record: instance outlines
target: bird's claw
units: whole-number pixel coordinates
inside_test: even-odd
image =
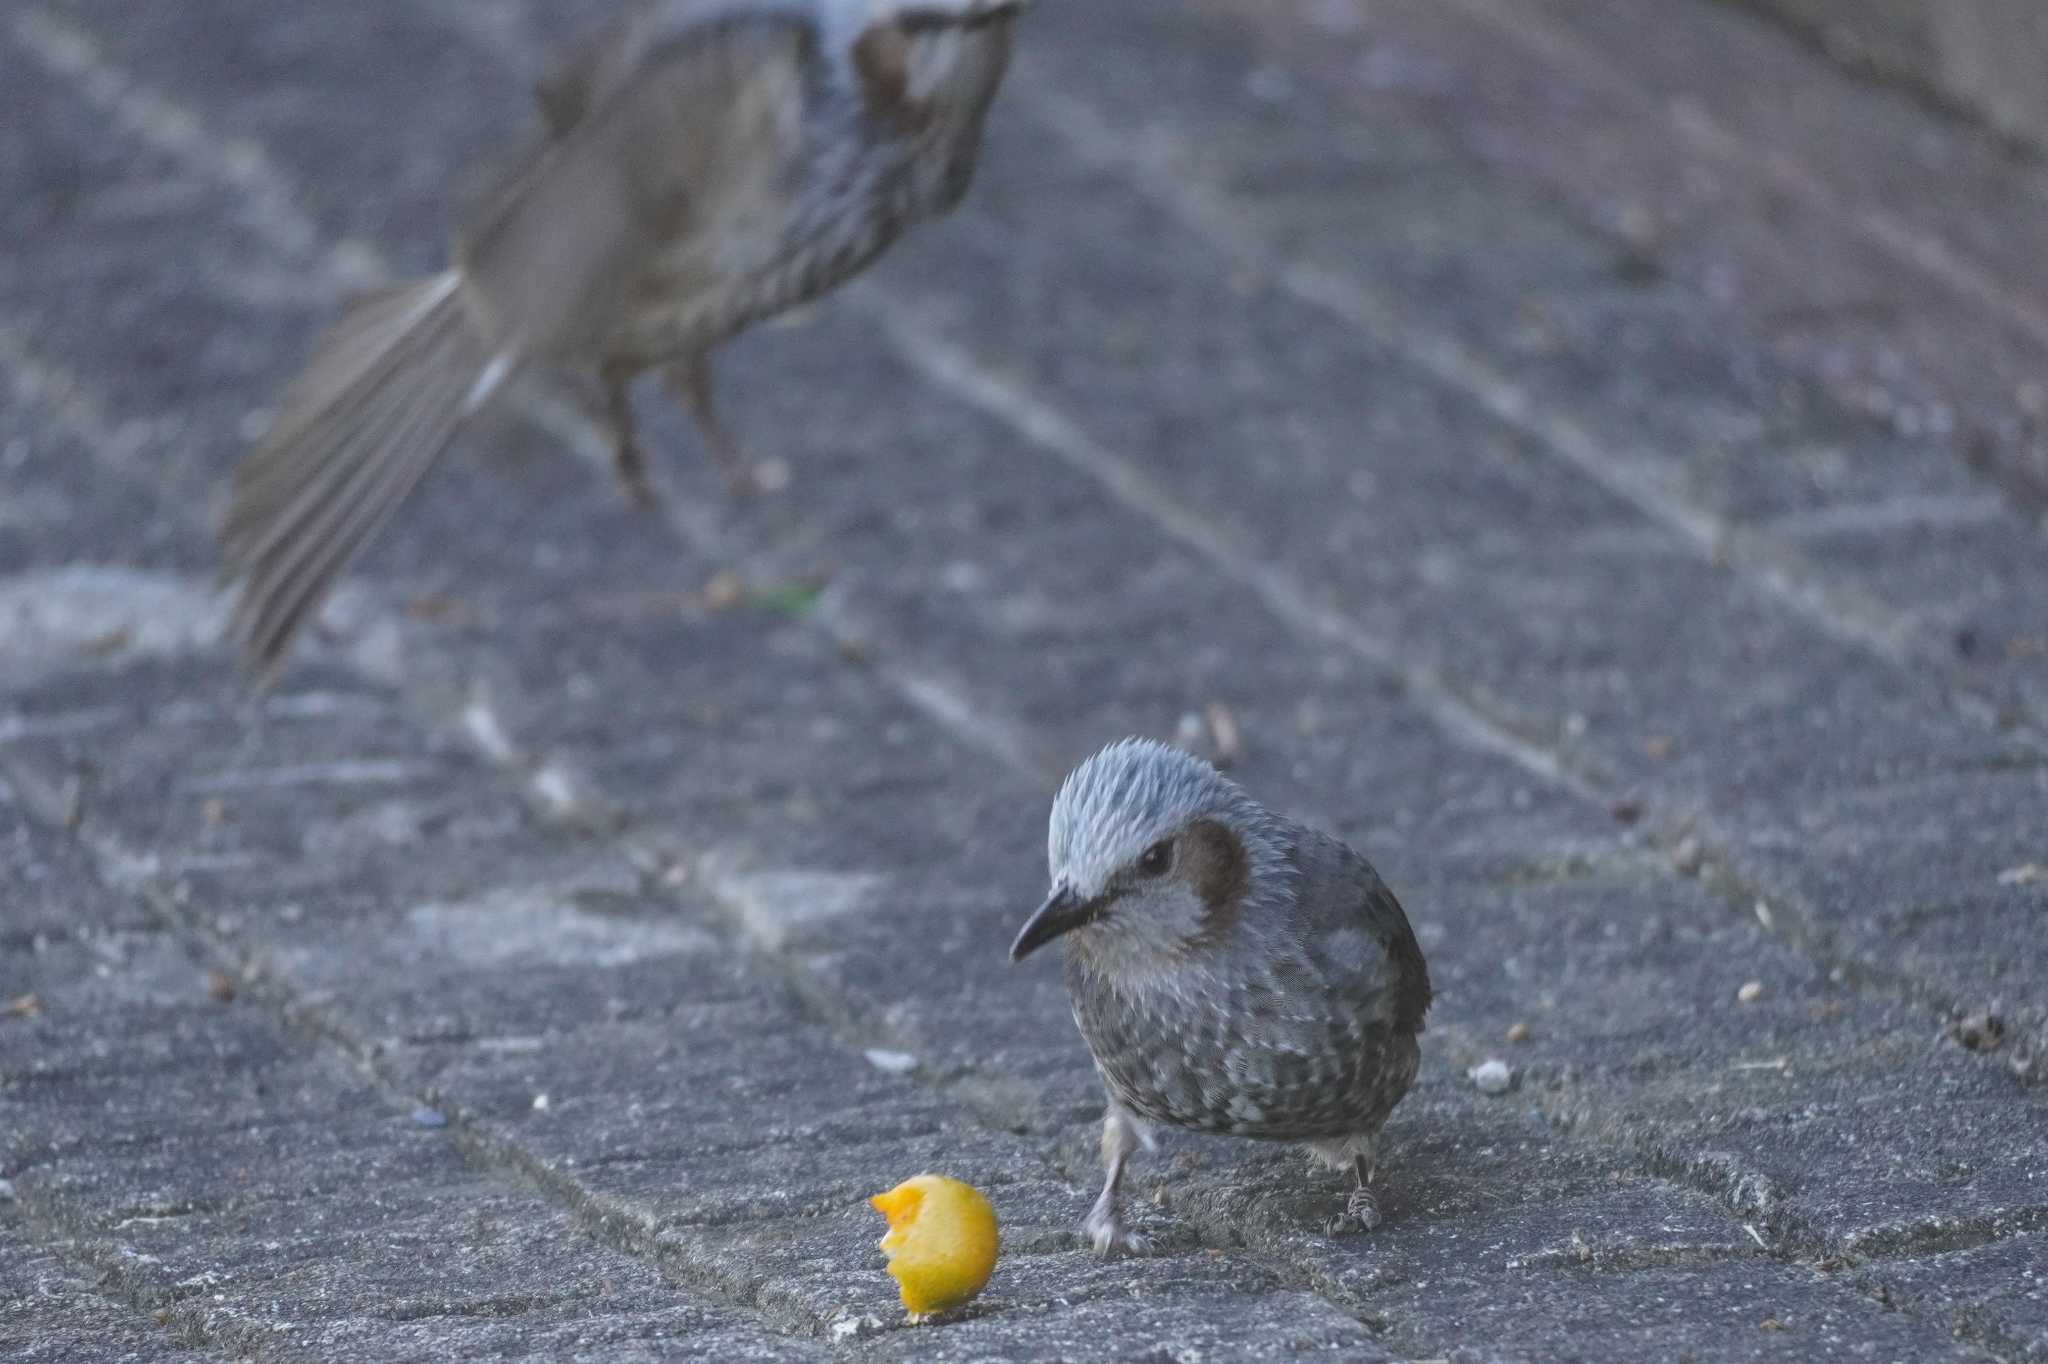
[[[1332,1236],[1341,1236],[1368,1232],[1377,1228],[1384,1220],[1376,1197],[1369,1189],[1358,1188],[1349,1195],[1343,1212],[1330,1218],[1325,1226],[1325,1234]]]
[[[1127,1230],[1114,1212],[1098,1209],[1090,1213],[1084,1224],[1084,1230],[1097,1256],[1106,1260],[1118,1256],[1145,1256],[1153,1250],[1152,1238]]]

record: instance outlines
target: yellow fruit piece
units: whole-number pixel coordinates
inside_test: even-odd
[[[977,1189],[957,1179],[922,1173],[869,1200],[887,1218],[890,1228],[878,1245],[889,1258],[888,1272],[899,1281],[901,1300],[908,1311],[919,1316],[946,1311],[970,1300],[984,1287],[994,1268],[999,1248],[997,1221],[991,1205]]]

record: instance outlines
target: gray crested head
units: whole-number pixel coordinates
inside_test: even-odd
[[[1285,825],[1206,761],[1150,739],[1129,738],[1103,748],[1071,771],[1055,798],[1048,829],[1049,898],[1020,933],[1011,953],[1018,960],[1054,937],[1074,932],[1077,949],[1124,957],[1176,954],[1223,939],[1251,902],[1291,896],[1295,890]]]
[[[1048,866],[1051,879],[1086,900],[1104,893],[1114,875],[1133,864],[1151,847],[1203,817],[1221,815],[1254,805],[1243,791],[1210,764],[1182,750],[1149,739],[1131,737],[1106,746],[1072,770],[1057,793],[1049,819]]]

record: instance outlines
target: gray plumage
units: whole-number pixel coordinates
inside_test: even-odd
[[[244,585],[232,624],[251,665],[267,676],[336,578],[473,413],[528,365],[595,379],[615,442],[617,473],[637,501],[649,498],[625,387],[641,371],[661,367],[730,480],[745,485],[748,467],[713,412],[707,357],[745,325],[819,295],[864,267],[912,223],[949,211],[971,180],[985,114],[1007,65],[1011,23],[1024,0],[641,0],[540,86],[544,130],[459,231],[450,271],[358,301],[323,341],[304,374],[286,391],[274,429],[237,471],[223,537],[226,574]]]
[[[1015,959],[1063,936],[1072,1011],[1110,1096],[1104,1132],[1105,1185],[1086,1227],[1103,1254],[1135,1243],[1121,1227],[1118,1192],[1124,1162],[1154,1122],[1225,1135],[1304,1142],[1329,1166],[1352,1169],[1357,1181],[1333,1232],[1375,1225],[1380,1217],[1370,1189],[1379,1130],[1414,1080],[1431,989],[1422,953],[1402,908],[1366,860],[1338,841],[1271,813],[1205,761],[1149,740],[1131,739],[1106,747],[1073,770],[1055,799],[1047,838],[1052,894],[1017,936]]]

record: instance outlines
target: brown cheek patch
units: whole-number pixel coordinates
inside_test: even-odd
[[[1196,892],[1204,906],[1202,928],[1196,939],[1197,945],[1212,946],[1222,943],[1235,925],[1249,885],[1249,859],[1237,835],[1217,822],[1205,820],[1193,823],[1182,837],[1178,873]]]

